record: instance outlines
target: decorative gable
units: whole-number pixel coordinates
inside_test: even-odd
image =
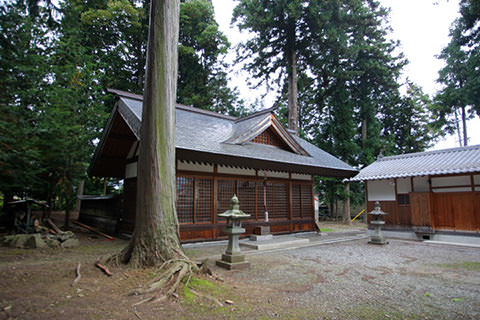
[[[282,140],[271,126],[251,140],[251,142],[262,144],[275,146],[285,150],[291,151],[291,148],[285,142],[283,139]]]
[[[268,109],[237,120],[236,119],[232,132],[232,136],[223,143],[225,143],[242,145],[251,142],[275,146],[288,151],[301,155],[310,156],[291,135],[287,131],[278,120],[273,113],[273,109]]]

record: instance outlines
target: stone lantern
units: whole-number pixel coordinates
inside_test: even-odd
[[[381,229],[385,222],[383,218],[383,216],[387,215],[387,213],[381,210],[380,205],[378,201],[376,201],[375,204],[374,210],[367,214],[372,215],[372,219],[370,222],[374,229],[371,235],[371,238],[369,242],[370,244],[374,244],[383,245],[388,244],[384,237]]]
[[[231,200],[231,208],[227,211],[217,215],[227,219],[227,226],[223,230],[224,233],[228,234],[228,245],[224,254],[222,254],[222,259],[216,261],[216,265],[229,270],[236,269],[250,268],[250,263],[245,260],[245,255],[242,254],[239,246],[239,235],[247,231],[242,226],[241,220],[251,217],[239,209],[239,201],[235,194]]]

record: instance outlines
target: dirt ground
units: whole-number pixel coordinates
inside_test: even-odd
[[[105,257],[123,248],[127,242],[117,239],[110,241],[75,229],[82,246],[71,249],[22,249],[0,248],[0,319],[251,319],[480,319],[480,249],[395,240],[386,246],[369,245],[366,239],[257,254],[246,256],[252,265],[250,270],[232,272],[217,268],[213,259],[224,251],[225,245],[211,245],[200,247],[187,246],[187,254],[198,260],[208,256],[210,266],[224,281],[213,280],[207,277],[194,279],[192,285],[196,291],[216,297],[221,301],[230,300],[234,303],[218,306],[209,300],[192,295],[189,290],[181,290],[178,298],[161,303],[148,303],[132,306],[145,297],[125,295],[132,289],[145,284],[159,272],[155,269],[135,270],[112,266],[113,277],[108,277],[93,265],[99,256]],[[72,287],[77,263],[81,263],[82,278],[76,286]]]

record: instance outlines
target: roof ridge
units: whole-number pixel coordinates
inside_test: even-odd
[[[221,114],[216,112],[204,109],[197,108],[192,106],[188,106],[183,104],[176,103],[176,109],[180,109],[186,111],[193,112],[201,114],[208,115],[224,119],[231,120],[235,120],[238,118],[233,116]],[[133,99],[139,101],[143,101],[143,96],[141,95],[132,93],[125,91],[115,89],[107,88],[107,92],[115,94],[122,97],[127,98]]]
[[[273,106],[273,107],[258,111],[241,118],[239,118],[235,121],[236,123],[256,117],[264,114],[271,113],[279,107],[277,106]]]
[[[192,106],[189,106],[177,103],[176,108],[179,109],[186,111],[207,115],[224,119],[231,120],[237,120],[238,118],[233,116],[222,114],[209,110],[197,108]]]
[[[389,156],[385,156],[379,159],[376,160],[378,161],[387,161],[395,159],[410,158],[418,157],[428,155],[440,154],[453,152],[457,152],[466,151],[472,149],[480,149],[480,145],[474,145],[472,146],[467,146],[450,148],[444,149],[427,151],[421,152],[409,153],[397,155]]]
[[[143,102],[143,95],[136,94],[121,90],[109,88],[106,89],[107,92],[115,94],[119,96],[130,98],[137,100],[142,100]]]

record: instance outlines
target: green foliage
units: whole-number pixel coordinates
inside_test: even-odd
[[[3,54],[0,59],[2,74],[1,85],[10,94],[2,96],[0,107],[3,115],[0,120],[2,146],[0,171],[2,176],[0,187],[2,193],[10,196],[30,197],[48,200],[50,204],[56,197],[64,208],[71,208],[75,202],[74,189],[79,180],[83,178],[94,148],[94,141],[98,136],[107,114],[102,99],[96,99],[102,92],[100,83],[102,76],[95,58],[89,54],[89,47],[83,43],[83,38],[75,23],[60,23],[56,28],[49,28],[49,14],[43,6],[39,7],[36,16],[28,15],[21,1],[15,4],[2,6],[1,10],[2,32],[5,36],[1,42]],[[68,6],[62,5],[61,9],[65,17],[71,13]]]
[[[405,96],[401,94],[398,79],[406,61],[402,54],[395,54],[398,43],[388,40],[386,36],[388,31],[388,10],[380,6],[379,1],[355,0],[345,0],[309,1],[241,0],[235,9],[232,21],[242,30],[248,30],[254,36],[239,46],[237,61],[244,63],[245,69],[251,73],[254,88],[262,83],[279,89],[276,104],[280,106],[279,117],[283,122],[287,114],[288,87],[287,82],[292,63],[296,63],[298,74],[299,134],[324,150],[357,167],[362,167],[372,163],[381,151],[390,154],[425,150],[437,134],[428,123],[428,113],[426,109],[431,103],[419,88],[409,83]],[[326,202],[330,203],[338,198],[345,198],[342,181],[335,179],[325,179],[315,184]],[[361,191],[362,186],[352,185],[351,196]],[[296,54],[297,62],[288,59],[292,48]]]
[[[71,208],[75,201],[75,189],[81,179],[86,179],[86,171],[102,129],[114,103],[113,97],[104,91],[108,87],[139,93],[143,93],[145,67],[149,1],[109,0],[66,0],[59,2],[58,7],[52,5],[51,1],[33,1],[27,6],[23,0],[0,4],[0,86],[2,93],[0,100],[0,190],[7,200],[15,196],[45,199],[52,203],[55,199],[61,208]],[[180,80],[179,92],[183,92],[180,101],[188,104],[225,113],[239,115],[245,112],[237,92],[228,88],[228,78],[221,59],[230,45],[214,20],[212,2],[205,0],[195,0],[182,2],[181,61]],[[103,193],[103,181],[99,182],[94,179],[87,179],[84,192],[98,194]],[[118,192],[119,188],[115,181],[109,179],[106,192]]]
[[[214,19],[214,11],[211,1],[205,0],[197,0],[193,1],[182,1],[180,8],[179,62],[178,77],[177,101],[184,104],[217,112],[237,116],[245,114],[244,102],[238,98],[238,90],[228,88],[228,76],[226,72],[228,65],[221,60],[230,46],[225,35],[218,30],[218,25]]]
[[[50,42],[42,25],[46,23],[47,19],[44,11],[39,9],[37,16],[29,15],[26,7],[21,3],[5,4],[0,7],[0,69],[0,87],[2,92],[0,100],[0,190],[9,201],[14,194],[22,196],[34,192],[41,182],[38,176],[46,170],[39,163],[42,151],[38,146],[39,141],[38,130],[40,105],[44,103],[45,92],[48,87],[47,75],[50,70],[45,56],[50,53]]]
[[[435,125],[440,130],[444,130],[445,133],[452,133],[458,131],[459,138],[461,136],[458,116],[461,117],[463,132],[463,144],[468,145],[468,138],[466,120],[475,116],[480,116],[480,48],[478,44],[480,40],[480,4],[474,0],[460,0],[460,9],[461,17],[455,20],[451,27],[450,34],[451,38],[450,42],[441,52],[439,57],[445,61],[447,65],[439,71],[438,82],[444,86],[442,90],[436,96],[436,104],[432,106],[432,110],[436,119]]]
[[[386,142],[383,152],[384,155],[391,155],[418,152],[423,151],[431,146],[432,140],[433,142],[440,133],[431,121],[432,116],[429,110],[432,109],[432,102],[428,95],[424,94],[420,87],[419,87],[408,81],[406,95],[401,97],[399,102],[384,119],[384,138]]]
[[[433,137],[425,119],[427,102],[414,95],[421,89],[410,90],[404,98],[399,91],[400,85],[397,80],[406,61],[401,54],[396,56],[393,52],[399,44],[386,39],[388,11],[376,1],[354,0],[304,1],[242,0],[234,10],[233,21],[239,28],[253,33],[253,38],[238,46],[238,61],[245,62],[245,69],[251,72],[254,87],[262,83],[278,87],[277,105],[281,105],[280,118],[286,118],[287,85],[286,80],[290,64],[287,54],[293,45],[297,55],[299,119],[300,132],[318,146],[352,165],[364,166],[372,162],[382,149],[398,153],[427,147]],[[395,138],[396,133],[404,127],[402,123],[393,121],[400,113],[405,120],[408,115],[421,120],[409,133],[414,137],[404,140]],[[408,111],[402,112],[406,106]]]

